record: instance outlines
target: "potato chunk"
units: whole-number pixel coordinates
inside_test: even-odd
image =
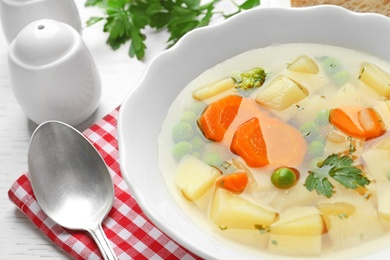
[[[192,95],[194,99],[199,100],[203,100],[209,98],[229,89],[234,88],[235,81],[232,78],[228,77],[230,78],[223,79],[214,83],[205,86],[201,88],[194,91]]]
[[[190,201],[194,201],[200,198],[214,185],[215,181],[221,174],[219,170],[190,155],[191,156],[184,157],[178,166],[175,177],[175,182],[180,189],[184,197]]]
[[[379,145],[377,149],[373,149],[366,152],[362,155],[365,162],[370,173],[372,174],[376,181],[376,185],[378,208],[378,212],[381,217],[387,221],[390,221],[390,163],[390,138],[385,140]]]
[[[286,109],[292,105],[307,97],[308,91],[302,86],[296,82],[289,78],[285,76],[278,76],[271,81],[268,85],[260,89],[256,96],[256,102],[269,108],[274,109],[280,111]]]
[[[390,151],[390,138],[385,139],[383,142],[381,142],[377,148],[383,150],[385,150]],[[388,159],[390,159],[389,157]]]
[[[334,249],[344,249],[349,247],[356,246],[363,243],[381,236],[384,233],[376,210],[369,199],[367,200],[357,192],[349,190],[342,194],[336,194],[330,199],[319,202],[318,207],[322,214],[326,225],[326,227]]]
[[[304,73],[317,74],[319,71],[319,69],[315,61],[311,58],[306,55],[303,55],[299,57],[290,64],[289,63],[288,69],[295,72],[300,72]]]
[[[268,247],[269,251],[274,253],[294,256],[295,255],[303,256],[306,255],[317,255],[321,253],[322,243],[322,235],[324,228],[324,223],[319,211],[316,207],[308,206],[295,206],[287,209],[280,213],[280,217],[279,220],[272,224],[270,228],[270,235]]]
[[[211,204],[210,211],[210,219],[219,227],[237,229],[255,229],[261,226],[266,227],[270,225],[275,220],[277,213],[273,210],[264,208],[241,197],[240,197],[220,188],[216,188]]]
[[[360,75],[359,77],[361,81],[362,81],[367,85],[373,89],[379,94],[387,98],[390,98],[390,74],[374,64],[368,62],[364,62],[361,66]]]

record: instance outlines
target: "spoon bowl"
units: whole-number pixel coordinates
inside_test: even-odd
[[[28,169],[34,194],[43,211],[54,221],[63,227],[74,230],[85,230],[93,237],[105,259],[117,259],[103,231],[101,223],[113,206],[114,190],[113,183],[106,165],[100,155],[90,142],[79,132],[67,124],[57,121],[47,121],[39,126],[33,133],[28,154]]]

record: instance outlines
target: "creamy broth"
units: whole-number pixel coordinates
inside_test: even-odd
[[[187,215],[207,232],[245,250],[261,254],[304,256],[324,256],[347,251],[354,254],[376,250],[389,242],[388,234],[390,230],[390,208],[385,201],[390,201],[390,140],[388,128],[390,124],[390,105],[387,92],[379,88],[369,73],[380,70],[383,83],[390,79],[390,65],[381,59],[353,50],[332,46],[300,43],[276,45],[249,51],[225,61],[204,72],[185,87],[170,107],[159,138],[159,155],[160,167],[169,189],[177,202]],[[309,191],[307,180],[309,175],[322,176],[317,170],[322,163],[333,154],[339,157],[345,156],[351,159],[353,168],[361,170],[361,176],[370,182],[357,188],[348,188],[328,176],[334,192],[327,197],[316,190]],[[254,116],[259,119],[267,154],[268,164],[261,166],[248,167],[248,161],[230,149],[231,141],[237,134],[237,129]],[[242,97],[238,112],[224,134],[224,138],[217,142],[206,139],[198,121],[207,106],[232,95]],[[198,101],[193,97],[196,91],[258,67],[264,69],[267,75],[262,87],[239,91],[236,87],[226,87],[224,91],[214,91],[210,97]],[[335,111],[338,107],[348,115],[353,125],[357,125],[357,132],[367,134],[366,127],[360,116],[368,108],[373,108],[383,131],[373,137],[352,136],[338,125]],[[296,100],[281,101],[277,104],[267,102],[267,91],[279,76],[288,80],[295,88],[289,88]],[[218,205],[216,201],[220,204],[227,200],[231,204],[243,202],[246,206],[261,210],[256,214],[258,221],[250,217],[237,220],[226,220],[222,215],[230,210]],[[211,184],[203,186],[203,190],[188,194],[181,173],[191,168],[206,172],[204,176]],[[296,168],[300,175],[291,187],[285,189],[277,188],[270,179],[272,174],[279,167]],[[249,180],[243,192],[237,192],[216,186],[217,179],[237,172],[245,172]],[[319,71],[311,71],[308,64],[298,65],[297,59],[303,56],[314,63]],[[288,140],[288,133],[294,142],[284,149],[275,146]],[[376,65],[370,68],[361,69],[364,63]],[[330,110],[334,119],[330,124]]]

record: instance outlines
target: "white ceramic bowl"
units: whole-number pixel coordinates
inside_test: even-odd
[[[264,253],[257,254],[249,251],[243,251],[222,242],[214,236],[200,228],[185,215],[175,202],[167,188],[158,165],[158,137],[166,114],[171,104],[182,89],[192,80],[206,70],[225,60],[248,50],[279,43],[299,42],[328,44],[365,51],[390,61],[390,19],[376,14],[358,14],[336,6],[318,6],[306,8],[259,8],[245,12],[217,25],[199,29],[188,34],[172,48],[159,55],[150,65],[132,93],[126,98],[120,110],[118,126],[119,138],[120,163],[123,176],[145,214],[164,232],[180,244],[196,254],[206,259],[273,259],[271,255]],[[364,254],[356,255],[354,250],[347,251],[340,259],[363,257],[369,259],[382,259],[390,254],[390,248],[384,249],[373,248]],[[274,258],[282,259],[279,255]],[[335,255],[332,259],[338,259]]]

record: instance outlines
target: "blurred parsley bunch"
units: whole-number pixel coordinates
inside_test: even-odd
[[[130,57],[135,57],[139,60],[142,60],[145,54],[146,48],[145,42],[146,36],[142,31],[148,26],[156,30],[167,29],[170,35],[167,43],[168,47],[173,45],[184,35],[193,29],[208,25],[215,14],[228,18],[244,10],[250,9],[260,4],[260,0],[247,0],[240,4],[233,3],[237,8],[236,12],[229,14],[214,11],[215,4],[221,0],[213,0],[202,5],[201,0],[86,0],[86,6],[96,6],[104,10],[104,17],[90,17],[87,23],[87,27],[101,21],[105,21],[103,31],[108,33],[107,43],[114,51],[127,41],[131,41],[130,47],[128,53]]]

